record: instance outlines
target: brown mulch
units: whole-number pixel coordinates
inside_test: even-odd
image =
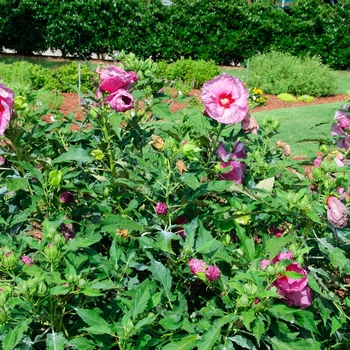
[[[255,107],[251,112],[257,112],[285,108],[305,106],[329,103],[340,102],[338,103],[345,102],[350,97],[346,94],[341,94],[332,96],[316,98],[314,102],[303,102],[299,101],[295,102],[285,102],[280,100],[274,95],[263,95],[267,98],[267,102],[265,106]],[[77,93],[63,93],[64,101],[59,110],[66,115],[76,110],[75,118],[79,120],[83,120],[85,113],[84,109],[79,103],[79,99]],[[173,113],[177,111],[186,107],[188,103],[181,103],[175,100],[171,103],[170,108],[171,112]],[[201,91],[202,90],[194,89],[187,95],[200,99]],[[171,96],[176,98],[176,93]]]

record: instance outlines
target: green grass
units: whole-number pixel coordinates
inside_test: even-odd
[[[302,155],[313,156],[317,150],[319,143],[315,141],[313,142],[302,142],[298,143],[297,141],[308,138],[309,139],[327,139],[330,135],[331,125],[334,119],[334,112],[341,107],[342,102],[335,102],[335,103],[316,105],[301,107],[288,108],[254,113],[254,110],[250,111],[259,124],[261,124],[263,119],[269,117],[280,120],[281,124],[279,130],[279,134],[273,137],[272,142],[274,145],[278,140],[282,140],[291,146],[292,152],[292,156]]]

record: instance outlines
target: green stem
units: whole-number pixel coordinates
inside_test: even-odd
[[[208,153],[208,160],[206,164],[206,166],[209,166],[211,159],[212,156],[215,150],[221,133],[225,127],[227,125],[223,124],[220,124],[218,129],[217,127],[216,129],[216,133],[213,144]]]
[[[115,167],[113,153],[110,144],[110,137],[108,131],[107,119],[103,114],[102,118],[102,122],[103,122],[102,128],[104,139],[107,145],[107,150],[109,158],[109,163],[110,171],[113,177],[115,176]]]

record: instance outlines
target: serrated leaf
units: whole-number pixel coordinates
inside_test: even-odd
[[[98,242],[102,239],[102,235],[100,234],[95,234],[90,236],[84,237],[76,237],[72,239],[64,246],[62,250],[65,252],[71,251],[75,251],[82,248],[88,247]]]
[[[179,236],[169,231],[162,230],[157,233],[157,237],[156,241],[159,249],[166,252],[173,254],[175,254],[172,249],[171,244],[172,240],[179,240]]]
[[[230,340],[237,344],[241,347],[247,349],[253,350],[257,350],[253,343],[250,340],[239,335],[235,335],[234,337],[229,337]]]
[[[135,221],[121,216],[119,215],[108,215],[104,220],[102,226],[102,230],[114,235],[116,234],[117,229],[126,229],[130,231],[135,231],[140,232],[144,230],[144,226]]]
[[[183,338],[182,339],[182,340],[168,344],[163,347],[162,346],[162,350],[191,350],[196,346],[197,340],[197,335],[190,335]]]
[[[154,105],[151,108],[152,113],[161,119],[168,119],[170,115],[171,117],[170,109],[169,105],[166,103],[158,103]]]
[[[75,161],[79,163],[79,164],[84,163],[90,162],[93,160],[93,156],[90,155],[88,151],[82,148],[71,148],[70,150],[62,154],[53,160],[52,163],[60,163],[67,162],[67,163]]]
[[[308,330],[313,333],[320,334],[317,328],[314,318],[314,313],[313,313],[310,311],[304,310],[297,313],[296,312],[298,322],[302,327]]]
[[[29,187],[29,183],[27,179],[25,178],[7,178],[6,181],[6,185],[7,189],[9,192],[21,190],[19,189],[25,189]]]
[[[150,255],[151,263],[150,270],[155,280],[159,281],[162,285],[169,301],[171,300],[171,296],[172,278],[170,272],[161,262],[155,261],[153,257],[151,256]]]
[[[81,317],[83,321],[89,325],[90,327],[86,329],[95,334],[112,334],[111,327],[95,310],[91,310],[79,308],[76,309],[77,314]]]
[[[214,322],[207,332],[203,336],[198,344],[198,350],[210,350],[214,349],[214,346],[216,342],[220,340],[222,336],[221,332],[224,325],[230,322],[232,322],[238,319],[239,318],[237,315],[233,314],[229,314],[222,318],[215,321]]]
[[[1,346],[2,344],[2,349],[6,349],[11,350],[15,348],[15,347],[19,342],[22,338],[24,333],[27,331],[29,325],[32,321],[31,317],[30,319],[23,320],[16,325],[15,327],[11,328],[9,328],[9,330],[7,334],[3,340]]]
[[[46,349],[49,350],[64,350],[65,346],[65,345],[68,341],[63,335],[61,332],[56,332],[53,330],[52,332],[47,334],[46,341]]]
[[[71,287],[67,286],[57,286],[50,289],[50,294],[53,295],[64,295],[68,294],[71,290]]]
[[[148,283],[145,283],[144,287],[138,289],[134,297],[133,298],[131,308],[131,315],[132,319],[135,319],[137,315],[141,314],[146,308],[148,302],[150,298],[150,293],[148,287]]]

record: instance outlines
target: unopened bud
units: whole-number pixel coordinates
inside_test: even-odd
[[[10,269],[14,268],[17,265],[18,261],[18,260],[14,254],[10,251],[7,252],[6,251],[3,257],[3,264],[6,268]]]
[[[318,167],[316,167],[312,169],[312,173],[313,177],[317,180],[320,180],[324,178],[324,172]]]
[[[247,283],[243,285],[243,289],[246,294],[251,295],[255,295],[258,291],[259,290],[257,285],[256,285],[252,283]]]
[[[248,296],[246,295],[241,295],[237,300],[237,305],[240,307],[245,307],[249,306],[250,302],[250,300]]]
[[[47,287],[45,283],[42,281],[40,282],[39,283],[37,289],[37,294],[41,296],[45,295],[47,291]]]
[[[44,249],[44,253],[47,258],[47,259],[51,261],[56,259],[58,256],[58,250],[56,246],[54,244],[50,243]]]

